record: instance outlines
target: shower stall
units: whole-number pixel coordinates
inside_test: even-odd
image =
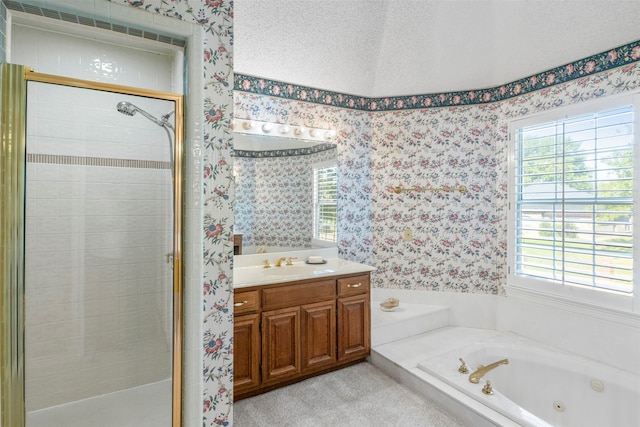
[[[34,73],[23,67],[3,64],[3,169],[8,166],[16,173],[3,171],[3,235],[9,221],[16,222],[18,234],[3,237],[3,248],[14,248],[14,253],[3,252],[3,319],[12,329],[2,331],[16,337],[3,351],[3,374],[11,372],[11,381],[2,381],[2,408],[16,413],[11,426],[43,427],[106,426],[180,426],[181,376],[181,216],[182,96],[173,94]],[[8,146],[4,141],[20,135],[20,119],[24,126],[24,141]],[[25,75],[24,89],[25,103],[21,109],[19,74]],[[5,130],[5,113],[14,122]],[[16,77],[5,87],[7,76]]]

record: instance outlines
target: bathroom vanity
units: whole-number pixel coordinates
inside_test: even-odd
[[[234,399],[238,400],[366,359],[370,352],[370,266],[337,259],[332,259],[322,266],[297,265],[266,268],[260,267],[239,268],[234,293]]]

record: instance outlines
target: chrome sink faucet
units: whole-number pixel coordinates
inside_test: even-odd
[[[509,363],[508,359],[503,359],[486,366],[479,365],[476,371],[472,372],[469,377],[469,381],[475,384],[479,383],[480,379],[489,372],[494,369],[501,365],[505,365]]]

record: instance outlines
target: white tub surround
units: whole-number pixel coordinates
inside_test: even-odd
[[[498,334],[494,330],[454,327],[447,326],[414,336],[373,347],[371,352],[370,361],[376,366],[398,381],[424,397],[436,403],[465,425],[477,427],[493,427],[497,425],[505,427],[518,427],[518,424],[496,411],[489,408],[473,398],[418,367],[422,361],[437,357],[469,343],[488,338]],[[380,326],[372,327],[372,340],[375,340]]]
[[[372,330],[371,345],[374,347],[384,344],[424,333],[447,326],[449,323],[449,317],[450,311],[449,307],[411,303],[401,301],[398,307],[392,311],[384,311],[380,309],[380,300],[372,300],[371,305],[371,318]]]
[[[498,301],[505,298],[494,295],[471,293],[429,291],[408,289],[376,288],[371,289],[371,301],[381,301],[390,297],[399,298],[401,308],[404,303],[420,304],[432,306],[448,307],[448,325],[488,329],[496,329],[496,314]]]
[[[234,289],[244,288],[252,286],[279,283],[341,275],[347,275],[375,271],[374,267],[338,258],[337,248],[316,249],[293,252],[281,252],[266,254],[246,255],[235,257],[234,280]],[[305,261],[311,256],[321,256],[326,262],[322,264],[309,264]],[[274,266],[278,259],[286,258],[295,257],[292,261],[292,265],[286,265],[286,261],[282,261],[280,267]],[[269,261],[270,268],[264,268],[264,261]]]
[[[427,332],[372,347],[371,362],[415,391],[436,402],[467,424],[477,426],[527,426],[531,427],[562,426],[567,427],[611,425],[626,427],[635,426],[640,418],[640,376],[627,369],[620,369],[516,334],[487,329],[446,326],[438,328],[438,313],[434,306],[424,306],[426,311],[431,311],[431,317],[414,309],[408,303],[406,313],[394,313],[405,322],[413,321],[432,325]],[[484,374],[478,384],[470,383],[469,376],[480,365],[486,366],[507,358],[508,364],[500,365]],[[385,323],[393,324],[399,319],[379,318],[372,330],[372,340],[375,341]],[[482,392],[487,380],[491,383],[493,394],[487,395]],[[466,362],[468,373],[459,373],[460,357]],[[372,320],[380,315],[372,304]]]
[[[507,290],[507,297],[499,299],[497,309],[497,329],[512,332],[563,350],[582,355],[591,359],[627,370],[640,376],[640,315],[561,299],[541,293],[536,293],[509,286]]]
[[[506,416],[521,425],[530,427],[553,426],[576,427],[590,425],[635,426],[640,418],[640,394],[637,388],[639,382],[637,375],[510,333],[500,333],[486,339],[467,343],[461,347],[435,357],[430,357],[417,364],[419,368],[472,397],[492,409]],[[498,366],[484,375],[478,384],[471,383],[469,377],[478,365],[487,366],[502,359],[508,359],[508,364]],[[467,362],[470,373],[463,374],[458,371],[460,357]],[[488,396],[481,391],[489,380],[494,393]]]

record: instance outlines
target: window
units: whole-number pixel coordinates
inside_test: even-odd
[[[314,217],[313,238],[321,244],[324,242],[337,242],[337,166],[334,161],[330,161],[314,165],[313,169],[314,191]]]
[[[634,279],[634,241],[633,224],[634,198],[633,183],[634,141],[634,107],[629,105],[601,110],[595,113],[579,114],[552,120],[537,119],[518,122],[513,127],[513,161],[511,169],[512,219],[510,233],[510,283],[540,289],[550,285],[612,292],[632,296]]]

